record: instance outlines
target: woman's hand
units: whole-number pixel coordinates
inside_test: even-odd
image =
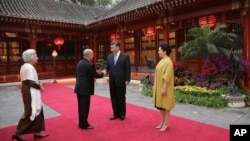
[[[167,95],[166,89],[164,88],[162,88],[161,93],[162,97],[163,96]]]
[[[163,84],[161,92],[162,97],[163,96],[167,95],[167,83],[166,80]]]

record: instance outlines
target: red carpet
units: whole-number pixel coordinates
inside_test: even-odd
[[[84,140],[93,141],[154,141],[152,140],[161,141],[229,141],[229,130],[222,128],[198,122],[171,115],[170,120],[170,126],[167,132],[159,132],[155,127],[159,122],[159,118],[160,116],[158,111],[136,106],[132,104],[127,104],[127,115],[125,120],[123,121],[118,120],[110,121],[109,118],[112,114],[110,99],[95,95],[92,96],[90,113],[89,118],[89,122],[96,128],[92,130],[80,130],[77,123],[78,119],[76,97],[72,89],[63,86],[59,84],[44,84],[45,91],[42,95],[43,102],[58,112],[62,114],[61,116],[52,118],[46,119],[46,133],[49,133],[49,137],[41,140],[46,141],[86,141]],[[9,127],[0,129],[0,141],[7,141],[11,140],[11,136],[15,130],[16,127]],[[34,140],[31,135],[22,136],[27,140]]]

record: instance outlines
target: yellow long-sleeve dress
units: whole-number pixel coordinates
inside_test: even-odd
[[[174,86],[174,70],[172,61],[169,56],[165,58],[160,60],[161,61],[157,64],[155,72],[155,76],[153,90],[153,96],[152,101],[156,108],[171,110],[175,105]],[[162,88],[165,81],[167,82],[166,92],[167,92],[165,96],[162,96],[161,93]]]

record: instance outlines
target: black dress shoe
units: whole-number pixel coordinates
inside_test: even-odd
[[[12,136],[12,140],[16,139],[18,141],[27,141],[23,139],[19,136],[15,134]]]
[[[125,118],[125,116],[120,116],[120,120],[124,120]]]
[[[79,127],[82,129],[93,129],[94,127],[90,125],[85,127]]]
[[[34,134],[34,136],[35,140],[37,138],[44,138],[50,136],[47,134]]]
[[[108,119],[113,120],[114,120],[120,117],[116,116],[112,115],[114,116],[112,116]]]

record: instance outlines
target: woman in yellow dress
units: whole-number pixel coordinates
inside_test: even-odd
[[[161,121],[159,125],[155,127],[161,131],[166,131],[168,127],[169,123],[169,117],[171,109],[173,109],[175,105],[174,88],[174,72],[173,63],[170,57],[171,51],[172,53],[171,47],[166,43],[164,43],[159,46],[158,52],[159,56],[161,59],[157,65],[156,68],[155,73],[155,77],[153,89],[153,97],[152,99],[155,106],[158,110],[160,110],[161,117]]]

